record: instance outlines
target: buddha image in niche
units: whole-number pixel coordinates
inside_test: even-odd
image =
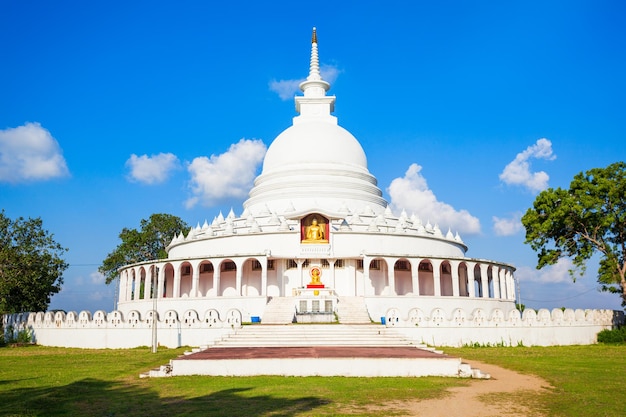
[[[310,225],[306,227],[305,232],[305,238],[302,242],[311,243],[327,243],[328,241],[325,235],[325,225],[321,224],[318,224],[318,220],[314,217]]]

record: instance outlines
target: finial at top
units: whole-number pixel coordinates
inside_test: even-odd
[[[330,89],[330,84],[322,79],[319,62],[317,38],[316,28],[313,26],[309,74],[306,79],[299,86],[304,95],[300,97],[296,96],[296,110],[301,114],[294,121],[305,115],[304,120],[308,120],[309,116],[319,118],[325,115],[331,118],[336,124],[336,119],[330,115],[334,108],[335,96],[326,96],[326,91]]]

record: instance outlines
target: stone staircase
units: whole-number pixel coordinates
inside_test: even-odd
[[[245,326],[210,347],[276,347],[321,346],[359,346],[382,347],[412,346],[431,351],[436,350],[425,345],[416,345],[411,341],[396,333],[380,325],[307,325],[278,326],[269,326],[259,325]]]
[[[338,297],[337,310],[336,310],[339,322],[343,324],[371,324],[371,319],[363,297]]]
[[[334,358],[308,357],[280,358],[275,361],[271,359],[250,359],[244,358],[192,360],[174,359],[168,364],[141,374],[140,377],[163,377],[181,375],[211,375],[234,376],[261,375],[283,375],[306,376],[316,375],[367,376],[425,376],[430,375],[481,378],[491,377],[456,358],[441,355],[439,358],[401,359],[359,357],[338,359]],[[186,356],[207,350],[216,349],[224,350],[241,348],[324,347],[350,347],[357,351],[359,347],[400,348],[413,347],[439,354],[441,351],[425,345],[415,344],[393,329],[374,324],[358,324],[354,325],[338,324],[312,324],[277,326],[269,326],[261,324],[244,326],[218,340],[211,346],[201,346],[185,353]]]
[[[273,297],[266,306],[262,316],[261,321],[264,324],[291,324],[294,320],[296,311],[294,298],[290,297]]]

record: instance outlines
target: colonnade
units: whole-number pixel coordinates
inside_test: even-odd
[[[515,284],[512,266],[494,263],[489,261],[468,259],[406,258],[382,256],[365,256],[361,259],[331,260],[323,263],[325,283],[329,288],[337,288],[335,284],[337,279],[351,279],[348,275],[355,276],[353,294],[338,294],[348,296],[358,295],[371,296],[420,296],[486,298],[515,300]],[[268,259],[266,255],[255,256],[155,262],[128,266],[120,272],[119,302],[124,302],[160,298],[194,298],[227,296],[236,297],[278,295],[273,293],[268,294],[268,273],[271,283],[281,295],[288,295],[282,275],[297,274],[291,285],[301,287],[306,285],[308,259]],[[347,267],[352,267],[350,275],[341,271]]]
[[[383,279],[387,285],[386,294],[378,293],[365,295],[405,295],[409,294],[419,296],[443,296],[479,298],[489,298],[515,300],[515,283],[513,274],[514,270],[513,266],[504,265],[481,260],[422,258],[372,257],[365,257],[364,262],[365,281],[373,281],[377,278]],[[403,278],[410,279],[410,291],[405,286],[399,290],[396,285],[403,282]],[[399,262],[407,262],[410,266],[403,274],[397,266]],[[371,269],[376,261],[383,261],[386,268]]]

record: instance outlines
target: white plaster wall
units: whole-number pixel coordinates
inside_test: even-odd
[[[385,316],[386,327],[417,343],[424,343],[435,346],[492,345],[515,346],[519,344],[526,346],[539,346],[585,344],[595,343],[597,332],[624,323],[624,313],[620,311],[604,310],[570,310],[526,310],[522,316],[517,310],[506,311],[501,308],[466,310],[460,308],[448,309],[436,307],[432,310],[414,308],[405,316],[399,308],[390,308]],[[72,313],[28,313],[3,316],[4,328],[30,329],[37,343],[48,346],[91,348],[128,348],[152,345],[152,328],[151,321],[148,314],[132,311],[125,315],[118,311],[109,313],[98,311],[92,316],[90,312]],[[213,315],[204,315],[190,309],[181,315],[171,310],[161,314],[157,326],[158,345],[168,347],[211,345],[241,326],[241,312],[231,309],[222,317],[213,309]]]
[[[461,309],[470,313],[478,308],[487,311],[491,311],[494,309],[500,309],[506,314],[512,310],[516,309],[514,301],[510,300],[491,299],[485,298],[455,297],[415,296],[371,296],[364,299],[371,318],[374,322],[379,322],[381,317],[385,317],[388,313],[390,309],[398,309],[397,315],[401,321],[408,321],[410,311],[417,308],[423,311],[430,317],[432,310],[439,309],[445,310],[449,316],[456,309]]]
[[[331,233],[327,256],[339,258],[360,258],[363,254],[382,255],[390,257],[441,257],[457,259],[464,258],[466,248],[463,244],[449,239],[418,235],[414,232],[400,233],[392,233],[346,232],[338,230]],[[272,257],[288,258],[295,258],[302,257],[299,230],[265,233],[242,233],[224,236],[203,237],[199,236],[187,241],[177,243],[171,247],[168,256],[168,261],[205,257],[210,253],[210,257],[234,257],[270,253]]]
[[[267,297],[263,296],[249,297],[237,297],[219,296],[221,297],[173,298],[161,298],[157,299],[156,308],[160,315],[167,311],[172,310],[177,311],[182,313],[189,310],[195,310],[201,317],[208,310],[217,310],[222,318],[225,317],[228,311],[234,309],[241,312],[243,322],[250,322],[252,316],[261,316],[265,308],[267,301]],[[154,303],[152,299],[144,300],[122,302],[118,303],[117,309],[125,315],[135,310],[141,312],[143,317],[145,312],[153,310]]]

